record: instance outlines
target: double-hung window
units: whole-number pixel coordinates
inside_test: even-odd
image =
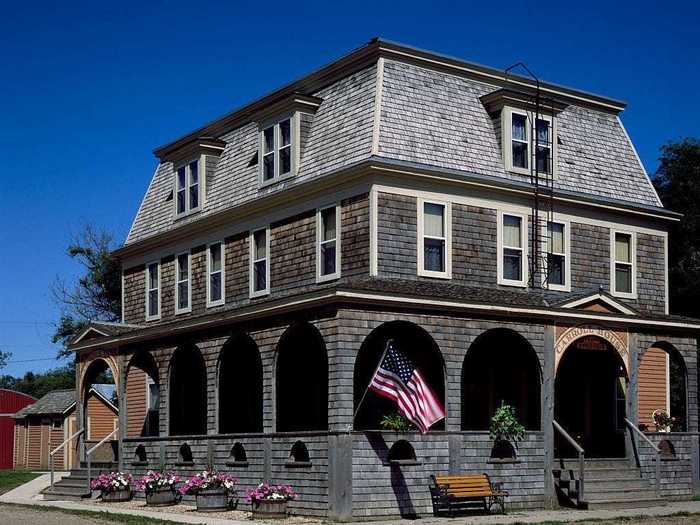
[[[451,210],[448,203],[426,201],[419,198],[418,203],[418,272],[421,276],[444,278],[451,278],[451,245],[450,234]]]
[[[153,262],[146,265],[146,320],[154,320],[160,318],[160,262]]]
[[[621,297],[634,298],[636,295],[636,254],[635,237],[633,233],[627,232],[613,231],[611,235],[611,289],[613,294]]]
[[[340,206],[334,205],[332,206],[320,209],[317,213],[317,282],[340,278],[340,258],[341,254],[340,243]]]
[[[207,252],[207,307],[218,306],[224,304],[225,269],[224,264],[224,246],[223,242],[217,242],[209,245]]]
[[[533,111],[507,107],[503,109],[502,117],[503,121],[502,128],[503,147],[505,166],[508,171],[529,175],[533,167],[541,174],[552,175],[555,167],[556,147],[553,123],[553,118],[547,115],[542,115],[538,118]]]
[[[293,120],[291,116],[276,123],[263,128],[261,132],[261,181],[263,184],[272,182],[292,175],[294,158],[293,151]]]
[[[200,204],[200,185],[199,160],[193,160],[178,167],[176,177],[176,215],[179,216],[199,210]]]
[[[175,296],[175,314],[182,313],[191,312],[191,259],[189,251],[178,255],[175,260],[175,273],[176,277]]]
[[[546,273],[546,283],[549,289],[565,291],[570,290],[570,270],[569,255],[570,251],[569,244],[569,227],[567,223],[550,221],[547,225],[546,237]]]
[[[508,213],[499,213],[500,217],[498,232],[499,255],[497,267],[499,284],[517,286],[525,286],[527,279],[527,254],[525,250],[526,242],[526,220],[524,215]]]
[[[269,277],[270,273],[269,258],[269,226],[252,232],[250,236],[250,293],[251,297],[261,296],[269,293],[270,288]]]

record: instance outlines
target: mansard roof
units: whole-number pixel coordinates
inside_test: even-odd
[[[399,44],[377,39],[322,68],[155,150],[160,160],[125,243],[134,244],[229,210],[355,167],[370,160],[405,163],[432,169],[458,170],[508,183],[527,183],[528,177],[505,171],[499,140],[500,129],[480,99],[505,87],[503,71]],[[590,199],[619,199],[633,206],[658,208],[662,206],[618,116],[626,104],[616,100],[549,83],[542,83],[543,92],[561,102],[563,108],[558,114],[558,172],[554,187],[559,191],[586,195]],[[272,186],[260,187],[258,180],[257,151],[259,140],[256,116],[294,96],[311,97],[318,103],[302,143],[297,176]],[[201,212],[175,220],[172,198],[174,153],[201,137],[210,137],[226,145],[217,162],[205,174],[206,199]],[[532,80],[515,76],[508,85],[532,89]]]

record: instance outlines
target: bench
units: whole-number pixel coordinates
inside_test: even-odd
[[[505,514],[505,499],[509,493],[503,490],[501,482],[493,483],[485,472],[480,474],[450,475],[431,475],[430,490],[434,515],[437,516],[446,511],[452,517],[456,511],[466,510],[473,507],[474,503],[481,503],[486,511],[490,512],[493,506],[500,507],[501,512]]]

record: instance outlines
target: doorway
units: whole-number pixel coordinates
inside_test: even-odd
[[[605,340],[596,336],[585,336],[573,342],[563,354],[556,373],[555,388],[555,418],[568,433],[584,448],[586,457],[599,458],[625,457],[625,432],[626,400],[628,381],[625,365],[616,350]],[[562,436],[555,434],[555,457],[572,457],[576,454],[574,450]]]

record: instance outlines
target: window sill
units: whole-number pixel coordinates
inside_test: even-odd
[[[638,297],[636,293],[630,293],[611,291],[610,294],[614,297],[624,299],[629,299],[634,300],[638,299]]]
[[[408,459],[404,460],[390,460],[383,465],[387,466],[418,466],[422,465],[422,462],[414,459]]]
[[[148,322],[157,321],[161,320],[161,316],[159,315],[157,316],[151,316],[153,317],[146,316],[145,321]]]
[[[225,300],[219,300],[221,301],[211,302],[207,302],[206,304],[206,308],[213,308],[217,307],[222,306],[225,304]]]
[[[521,463],[521,460],[517,458],[491,458],[487,460],[487,464],[517,464]]]
[[[189,210],[180,214],[176,213],[173,222],[177,222],[181,220],[185,219],[200,212],[201,210],[201,206],[198,206],[197,208]]]
[[[265,291],[250,292],[250,297],[251,299],[265,297],[269,295],[271,291],[267,290],[263,290]]]
[[[439,279],[448,280],[452,279],[451,273],[445,272],[435,272],[427,270],[418,270],[418,276],[423,277]]]
[[[191,308],[186,308],[188,309],[176,310],[175,311],[175,315],[178,315],[191,313]]]
[[[320,276],[322,275],[317,275],[316,279],[316,283],[323,283],[339,279],[340,278],[340,274],[338,271],[337,273],[326,275]]]
[[[265,181],[260,181],[259,189],[264,189],[294,178],[295,175],[291,172],[285,175],[281,176]]]
[[[308,461],[288,461],[284,464],[286,468],[309,468],[312,466],[312,462]]]
[[[247,461],[228,461],[224,464],[229,467],[248,468],[249,466],[249,462]]]
[[[497,284],[503,286],[526,288],[527,286],[527,282],[525,281],[514,281],[503,279],[499,279]]]

